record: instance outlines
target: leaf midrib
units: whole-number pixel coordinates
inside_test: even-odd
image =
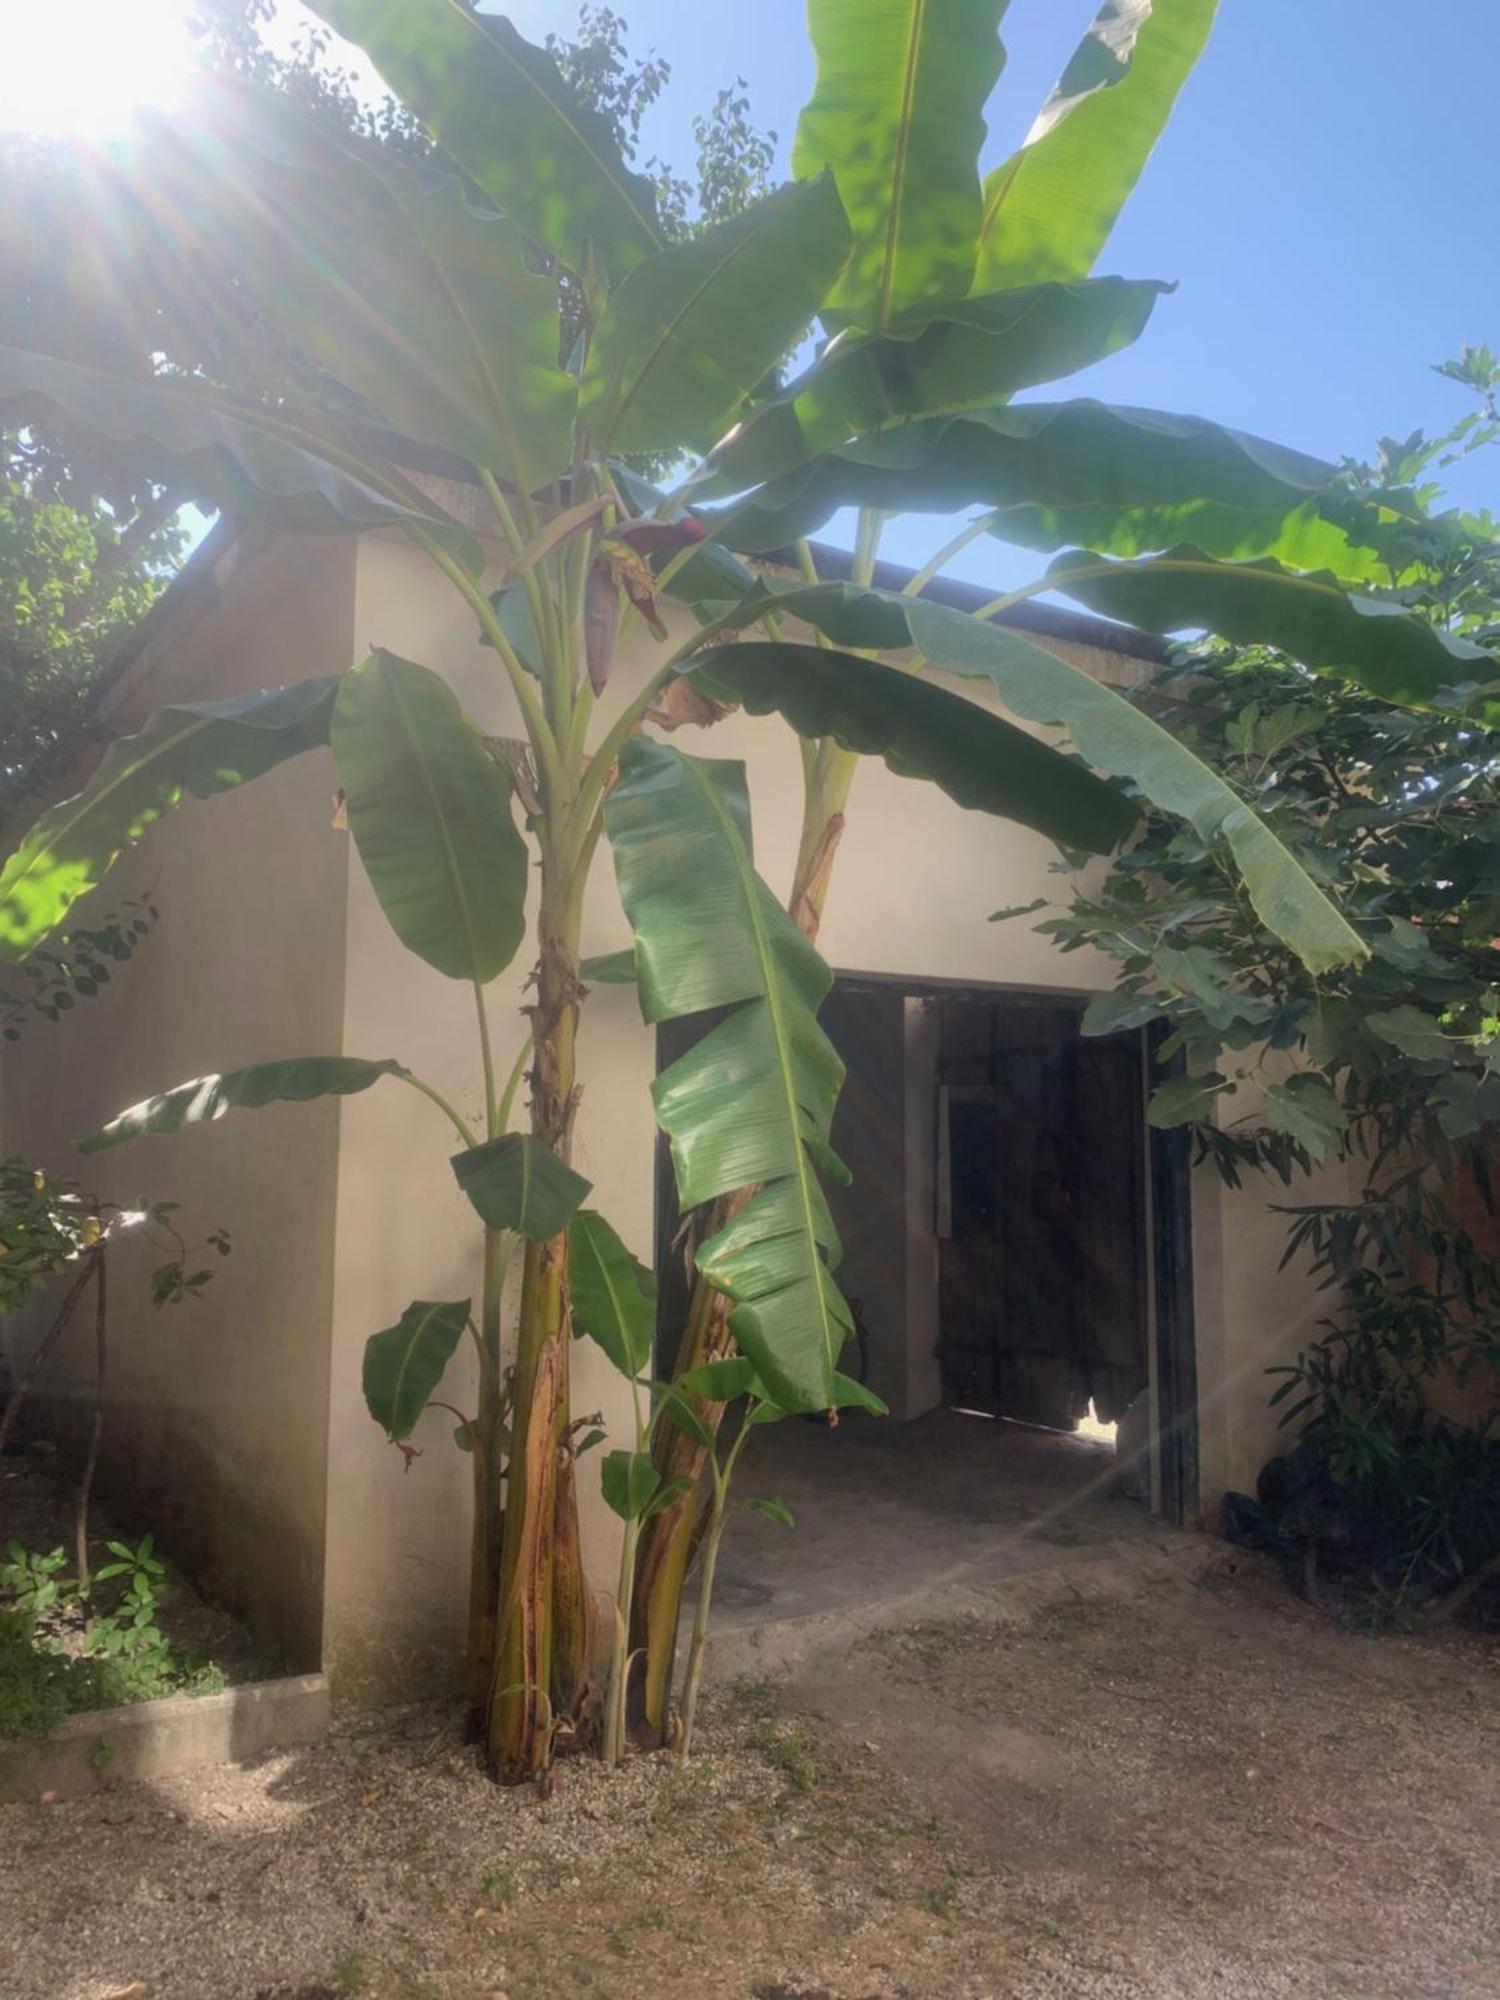
[[[401,1414],[400,1404],[406,1378],[417,1343],[421,1340],[435,1315],[442,1308],[433,1304],[422,1316],[412,1331],[402,1350],[392,1395],[392,1416],[399,1422]]]
[[[778,1074],[783,1084],[795,1163],[791,1178],[795,1179],[803,1221],[803,1235],[812,1268],[809,1277],[817,1303],[817,1316],[830,1369],[837,1357],[833,1344],[823,1287],[820,1281],[815,1211],[810,1192],[811,1176],[798,1114],[790,1043],[780,997],[780,967],[765,932],[763,917],[755,891],[758,880],[746,857],[741,840],[717,792],[691,760],[683,759],[683,765],[720,825],[740,882],[761,966],[764,994],[778,1054]]]
[[[754,227],[747,229],[726,256],[716,263],[689,295],[678,312],[664,326],[636,372],[633,384],[622,396],[607,434],[606,445],[613,441],[642,388],[687,319],[699,306],[706,291],[758,240],[774,218],[765,215]]]
[[[895,156],[893,161],[891,195],[887,210],[886,243],[881,279],[878,313],[879,326],[885,327],[891,318],[898,244],[904,219],[902,211],[910,158],[911,130],[918,74],[921,63],[921,45],[926,13],[926,0],[912,0],[908,42],[898,113]]]
[[[479,948],[473,914],[443,809],[441,794],[424,752],[420,732],[414,725],[397,676],[384,675],[402,727],[431,805],[469,953],[470,968],[468,976],[476,986],[481,985]]]
[[[542,86],[496,37],[489,35],[474,13],[459,0],[446,0],[449,12],[456,15],[465,28],[482,36],[487,46],[498,54],[512,74],[520,80],[596,165],[655,247],[663,248],[663,240],[654,221],[637,203],[628,186],[618,178],[610,161],[598,151],[568,114],[562,101],[550,96]]]
[[[12,875],[8,867],[0,878],[0,895],[28,880],[33,869],[55,853],[58,842],[68,837],[122,787],[128,780],[137,776],[166,753],[223,718],[195,717],[134,762],[129,762],[101,789],[79,793],[79,809],[61,823],[55,833],[49,833],[40,845],[34,848],[29,863]],[[23,847],[14,859],[21,860],[26,851]]]
[[[608,1296],[614,1315],[621,1349],[635,1366],[634,1351],[629,1322],[624,1303],[625,1294],[623,1286],[617,1287],[611,1274],[608,1263],[598,1246],[592,1229],[584,1229],[583,1236],[585,1253],[591,1260]],[[637,1296],[645,1297],[637,1284]]]

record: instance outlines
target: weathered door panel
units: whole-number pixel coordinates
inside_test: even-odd
[[[964,998],[943,1001],[939,1075],[941,1352],[946,1394],[952,1402],[1039,1424],[1070,1428],[1095,1400],[1104,1416],[1116,1415],[1144,1383],[1142,1157],[1137,1046],[1131,1041],[1084,1042],[1074,1008]]]

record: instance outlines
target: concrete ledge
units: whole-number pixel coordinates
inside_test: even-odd
[[[185,1695],[69,1717],[51,1736],[0,1742],[0,1801],[15,1802],[78,1798],[120,1782],[167,1778],[203,1766],[251,1759],[261,1754],[319,1738],[329,1725],[329,1689],[322,1673],[282,1678],[201,1696]]]

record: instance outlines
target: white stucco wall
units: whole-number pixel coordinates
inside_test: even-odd
[[[298,1668],[316,1667],[321,1649],[326,1434],[338,1119],[333,1103],[277,1107],[81,1158],[72,1139],[139,1099],[195,1076],[289,1055],[337,1052],[343,1011],[345,842],[329,828],[334,777],[327,752],[312,752],[240,791],[183,807],[123,859],[77,913],[82,924],[147,891],[161,910],[158,927],[103,991],[53,1025],[37,1022],[0,1065],[0,1144],[129,1207],[145,1197],[181,1201],[177,1224],[194,1245],[218,1224],[230,1229],[235,1248],[200,1301],[158,1311],[149,1304],[148,1274],[168,1253],[134,1241],[111,1253],[108,1411],[99,1480],[221,1602],[249,1617],[262,1643]],[[355,569],[352,543],[246,538],[197,570],[171,618],[112,692],[101,719],[113,733],[130,733],[164,702],[221,698],[346,667]],[[92,1312],[78,1314],[40,1386],[51,1430],[65,1441],[80,1434],[91,1413],[94,1377]],[[52,1315],[46,1299],[5,1329],[10,1352],[21,1358]],[[90,758],[60,791],[75,790]]]

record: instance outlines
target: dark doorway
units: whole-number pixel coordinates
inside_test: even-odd
[[[1084,1039],[1076,1006],[966,994],[928,1003],[937,1008],[939,1347],[944,1399],[951,1405],[1067,1430],[1093,1409],[1103,1422],[1115,1421],[1146,1385],[1147,1365],[1145,1160],[1139,1036]]]
[[[849,1071],[833,1129],[834,1148],[854,1171],[851,1187],[827,1189],[844,1251],[837,1278],[855,1308],[860,1335],[841,1363],[884,1397],[898,1423],[947,1406],[1068,1433],[1091,1414],[1106,1428],[1130,1412],[1119,1438],[1144,1486],[1157,1487],[1164,1510],[1177,1518],[1191,1506],[1194,1400],[1186,1161],[1144,1126],[1145,1048],[1141,1035],[1082,1036],[1083,1000],[841,975],[820,1016]],[[690,1247],[681,1228],[665,1146],[659,1159],[657,1231],[662,1366],[670,1366],[687,1302]],[[665,1067],[703,1027],[689,1022],[660,1030],[658,1060]],[[1148,1480],[1147,1449],[1161,1438],[1162,1477]],[[1154,1378],[1159,1406],[1148,1415],[1145,1391]]]

